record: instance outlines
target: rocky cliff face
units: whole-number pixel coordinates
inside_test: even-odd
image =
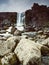
[[[16,14],[18,13],[14,12],[0,12],[0,21],[3,21],[4,19],[8,19],[12,22],[15,22],[17,15]],[[15,20],[14,21],[14,19],[15,19]]]
[[[7,28],[4,26],[12,26],[10,25],[16,23],[17,13],[15,12],[0,12],[0,28]]]
[[[25,14],[25,18],[26,28],[28,28],[29,27],[31,31],[33,27],[35,27],[39,28],[45,26],[49,26],[49,7],[48,7],[44,5],[39,5],[36,3],[34,3],[32,8],[26,11]]]

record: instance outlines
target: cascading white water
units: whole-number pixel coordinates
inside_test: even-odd
[[[24,25],[22,13],[17,13],[17,21],[16,28],[21,31],[25,30],[24,29],[23,25]]]
[[[20,26],[21,25],[20,21],[21,23],[21,13],[17,13],[17,26]]]

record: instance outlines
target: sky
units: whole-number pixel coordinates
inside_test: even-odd
[[[33,6],[33,3],[37,3],[41,5],[45,5],[49,6],[49,0],[0,0],[0,12],[23,12],[29,9]]]

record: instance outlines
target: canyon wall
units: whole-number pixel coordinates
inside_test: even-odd
[[[25,13],[25,25],[26,23],[25,27],[26,29],[33,30],[34,27],[40,29],[38,28],[47,27],[45,26],[49,27],[49,7],[48,7],[45,5],[39,5],[38,3],[34,3],[31,9],[27,10]]]
[[[7,28],[8,26],[12,26],[10,25],[16,23],[17,17],[17,13],[15,12],[0,12],[0,29]]]

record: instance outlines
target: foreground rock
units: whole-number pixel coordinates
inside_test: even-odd
[[[8,55],[4,56],[1,60],[1,64],[4,65],[16,65],[17,64],[18,65],[18,59],[17,59],[15,54],[13,53],[9,53]]]
[[[42,59],[42,65],[49,65],[49,56],[43,56]]]
[[[1,43],[0,44],[0,56],[3,56],[8,53],[13,52],[13,49],[14,51],[16,44],[17,46],[18,41],[19,37],[18,39],[16,36],[15,36],[8,38],[5,42]]]
[[[14,35],[16,36],[20,36],[21,35],[21,31],[17,30],[15,30]]]
[[[19,59],[22,64],[25,65],[41,65],[41,54],[40,50],[41,46],[43,45],[40,46],[40,44],[37,44],[35,42],[28,39],[22,39],[18,45],[17,46],[14,52],[15,52],[15,53]],[[39,45],[40,48],[38,48],[38,45]]]
[[[45,39],[42,43],[44,45],[49,47],[49,38]]]

